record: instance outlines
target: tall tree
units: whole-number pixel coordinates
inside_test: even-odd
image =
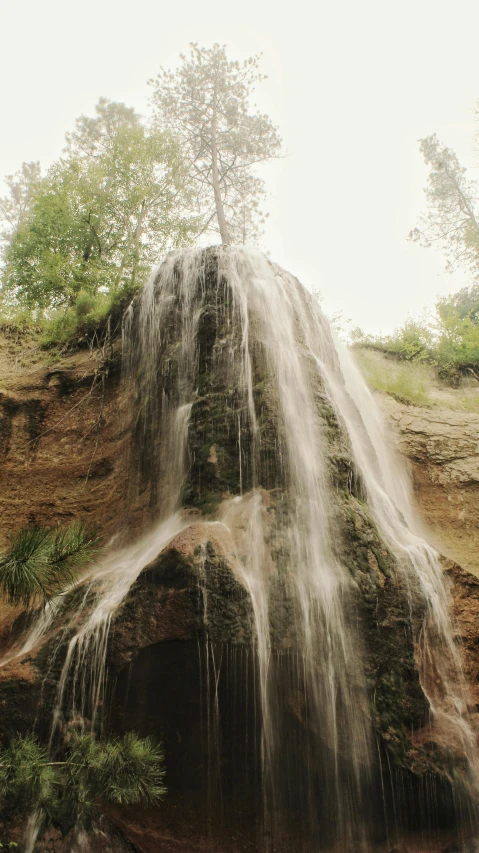
[[[264,219],[260,204],[265,194],[263,181],[254,173],[255,166],[280,155],[281,140],[269,117],[258,112],[250,112],[250,98],[255,85],[265,78],[258,70],[259,57],[252,57],[241,63],[228,60],[224,46],[216,44],[211,48],[202,48],[193,43],[188,57],[181,55],[182,65],[174,72],[162,69],[157,77],[149,82],[153,87],[152,99],[157,126],[171,132],[181,143],[186,164],[196,188],[196,200],[203,217],[203,232],[218,231],[224,245],[234,242],[244,243],[257,236],[259,227]]]
[[[460,263],[476,277],[479,273],[479,185],[466,177],[466,169],[461,166],[455,153],[441,144],[435,134],[420,140],[420,148],[429,171],[428,184],[425,192],[427,200],[427,211],[421,218],[418,226],[411,231],[409,237],[425,246],[438,245],[443,249],[447,260],[447,268],[451,269]]]

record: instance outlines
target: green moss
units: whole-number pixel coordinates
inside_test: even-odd
[[[375,557],[378,563],[379,568],[382,573],[385,577],[390,577],[391,574],[387,560],[383,553],[381,548],[375,545],[371,546],[371,550]]]

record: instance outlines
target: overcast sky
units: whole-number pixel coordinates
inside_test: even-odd
[[[262,68],[268,77],[257,93],[257,102],[279,127],[289,156],[263,169],[269,192],[270,217],[264,243],[272,258],[297,275],[309,288],[322,291],[327,312],[340,310],[367,331],[388,331],[435,302],[436,295],[452,292],[467,282],[462,273],[444,274],[441,255],[406,242],[406,236],[422,208],[426,174],[416,140],[434,132],[477,174],[473,137],[478,128],[474,110],[479,94],[479,1],[458,0],[453,4],[438,0],[301,0],[281,4],[281,0],[200,0],[155,1],[149,0],[0,0],[0,68],[1,90],[0,177],[16,171],[23,160],[40,160],[45,167],[60,154],[65,133],[81,113],[91,114],[99,95],[123,101],[143,112],[147,111],[148,81],[163,66],[174,67],[191,40],[203,45],[225,43],[232,60],[263,52]]]

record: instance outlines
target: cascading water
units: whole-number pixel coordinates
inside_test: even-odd
[[[430,704],[432,717],[431,722],[439,739],[453,745],[465,757],[467,772],[460,781],[467,786],[471,795],[469,806],[477,813],[477,800],[479,792],[479,755],[477,747],[477,734],[470,722],[470,699],[464,677],[460,652],[455,642],[450,613],[450,591],[440,563],[439,555],[422,537],[422,531],[413,507],[408,479],[403,468],[388,447],[385,428],[373,399],[349,353],[337,343],[340,375],[322,362],[322,366],[331,394],[347,426],[353,450],[366,482],[369,504],[383,536],[389,544],[405,574],[411,573],[418,582],[427,605],[417,652],[421,675],[421,683]]]
[[[298,851],[369,852],[388,841],[393,822],[397,836],[424,816],[404,817],[421,787],[419,765],[425,779],[431,778],[428,824],[450,798],[471,834],[479,782],[476,739],[468,717],[467,694],[449,617],[448,592],[437,556],[416,531],[407,478],[391,453],[375,404],[348,353],[335,343],[316,302],[295,279],[258,253],[241,249],[171,252],[127,311],[124,327],[124,388],[129,400],[133,436],[128,495],[133,543],[107,554],[76,592],[79,601],[63,626],[57,649],[65,648],[51,737],[52,750],[72,720],[99,728],[107,715],[108,634],[144,567],[186,531],[195,544],[189,558],[197,573],[200,716],[205,706],[209,807],[216,807],[223,782],[227,739],[232,737],[230,766],[238,777],[238,802],[258,827],[255,850],[289,849],[287,839],[296,838]],[[215,610],[225,605],[221,584],[211,588],[210,571],[221,563],[222,571],[230,572],[247,597],[253,644],[243,623],[225,638],[215,622]],[[38,623],[23,649],[31,649],[51,626],[51,612]],[[33,851],[39,827],[31,820],[29,850]],[[433,758],[426,746],[430,739],[436,744]],[[147,531],[138,537],[139,517]]]

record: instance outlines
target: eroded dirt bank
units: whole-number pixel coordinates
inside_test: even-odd
[[[119,342],[104,351],[84,349],[64,355],[41,350],[34,341],[0,334],[0,543],[4,544],[8,534],[23,524],[63,524],[78,518],[90,521],[107,537],[116,529],[125,496],[125,468],[123,464],[128,444],[119,385],[121,359]]]

